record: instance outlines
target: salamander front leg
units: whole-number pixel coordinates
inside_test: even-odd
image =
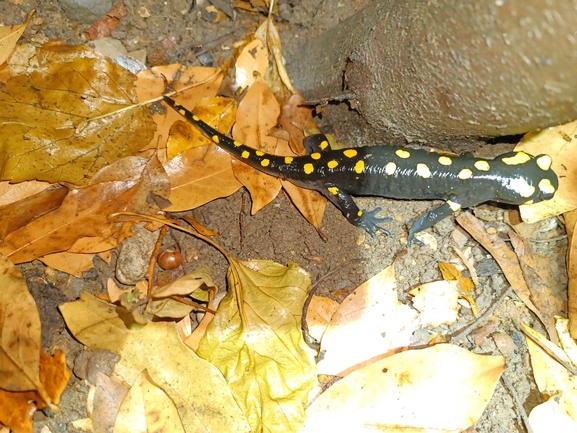
[[[384,218],[380,218],[376,216],[381,210],[381,208],[377,208],[372,211],[366,211],[360,210],[350,195],[336,187],[329,187],[326,195],[333,204],[340,210],[350,223],[363,229],[373,237],[375,237],[378,230],[388,236],[392,236],[389,231],[378,225],[392,221],[390,217]]]

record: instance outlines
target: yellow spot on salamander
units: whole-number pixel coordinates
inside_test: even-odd
[[[386,164],[385,169],[385,173],[388,175],[393,175],[395,172],[397,168],[397,166],[394,162],[390,162]]]
[[[418,165],[417,163],[417,168],[416,170],[417,174],[423,178],[430,178],[431,176],[431,172],[427,165],[423,163],[419,163]]]
[[[291,164],[293,162],[294,158],[290,156],[286,156],[284,159],[285,164]]]
[[[254,152],[256,153],[255,154],[260,157],[264,156],[266,154],[262,151],[258,150]]]
[[[184,116],[185,117],[186,117],[188,113],[183,109],[179,108],[180,106],[181,105],[176,105],[175,108],[177,108],[180,115]]]
[[[527,198],[533,195],[535,191],[535,187],[529,184],[526,179],[522,178],[515,178],[509,183],[509,187],[518,194],[522,197]]]
[[[402,149],[397,149],[395,153],[399,158],[406,159],[410,157],[410,152],[407,151]]]
[[[555,188],[551,183],[549,179],[543,179],[539,182],[538,186],[541,192],[548,194],[554,194],[555,192]]]
[[[530,160],[531,158],[529,155],[524,152],[517,152],[514,156],[510,157],[506,157],[502,159],[503,163],[504,163],[508,165],[517,165],[522,164]]]
[[[545,171],[549,170],[552,164],[552,160],[550,156],[548,155],[543,155],[539,157],[538,157],[536,161],[538,167]]]
[[[461,209],[461,205],[458,203],[454,202],[450,200],[447,200],[446,202],[449,206],[453,212],[456,212]]]
[[[200,118],[195,115],[193,115],[192,118],[194,121],[199,122],[200,120]]]
[[[265,158],[266,159],[264,159],[260,162],[261,166],[266,167],[268,167],[270,164],[270,160]]]
[[[474,163],[475,168],[476,168],[481,171],[488,171],[490,170],[490,166],[488,162],[483,160],[479,160]]]
[[[242,143],[239,142],[235,140],[234,142],[233,140],[233,143],[235,147],[239,147],[242,146]]]
[[[315,152],[310,155],[311,158],[315,160],[319,160],[321,158],[321,154],[317,152]]]
[[[360,209],[357,214],[358,217],[362,217],[363,213],[362,209],[361,211]]]
[[[242,152],[241,157],[245,159],[248,159],[250,157],[250,153],[246,150]]]
[[[348,158],[352,158],[356,156],[357,155],[357,151],[354,149],[347,149],[343,151],[343,154]]]
[[[463,169],[458,173],[457,177],[462,180],[465,180],[471,178],[472,174],[473,174],[471,170],[469,169]]]
[[[337,195],[339,191],[337,187],[329,187],[328,190],[331,194],[336,195]]]
[[[219,142],[219,137],[217,135],[213,135],[215,136],[212,136],[212,141],[218,144]]]
[[[328,146],[329,148],[329,143],[325,140],[323,140],[320,144],[320,146],[321,150],[325,150]]]
[[[354,171],[359,174],[360,174],[364,171],[365,165],[364,161],[362,160],[358,160],[360,161],[357,161],[354,167]]]
[[[453,161],[452,160],[450,157],[445,156],[441,156],[438,158],[438,162],[442,165],[447,166],[451,165]]]
[[[305,174],[310,174],[314,171],[314,167],[313,164],[309,163],[308,163],[303,166],[303,167]]]
[[[338,166],[338,162],[336,160],[332,160],[328,162],[327,165],[329,169],[333,169],[337,167]]]

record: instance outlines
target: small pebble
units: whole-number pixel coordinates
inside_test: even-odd
[[[494,340],[497,347],[502,354],[507,357],[513,354],[515,349],[515,344],[512,338],[507,334],[502,332],[498,332],[492,335]]]

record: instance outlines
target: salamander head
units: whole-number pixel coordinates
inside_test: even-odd
[[[557,191],[559,184],[558,177],[552,169],[551,171],[552,160],[549,155],[543,154],[534,157],[524,152],[514,152],[498,157],[505,166],[503,171],[508,174],[500,178],[501,186],[497,199],[502,202],[514,204],[531,204],[551,199]]]

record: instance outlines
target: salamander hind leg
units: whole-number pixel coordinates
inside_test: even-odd
[[[373,237],[375,237],[377,232],[382,232],[387,236],[391,236],[391,233],[378,225],[392,221],[391,217],[381,218],[376,216],[381,210],[381,208],[377,208],[372,211],[364,211],[358,208],[358,207],[350,195],[335,186],[327,187],[328,193],[326,195],[333,204],[340,210],[350,223],[363,229]]]
[[[407,246],[410,246],[414,242],[422,246],[422,242],[421,242],[413,236],[419,232],[431,227],[448,216],[462,209],[472,207],[490,200],[494,198],[490,190],[481,195],[478,191],[474,193],[472,191],[462,195],[456,195],[451,197],[442,205],[431,210],[423,215],[411,226],[409,230]]]

